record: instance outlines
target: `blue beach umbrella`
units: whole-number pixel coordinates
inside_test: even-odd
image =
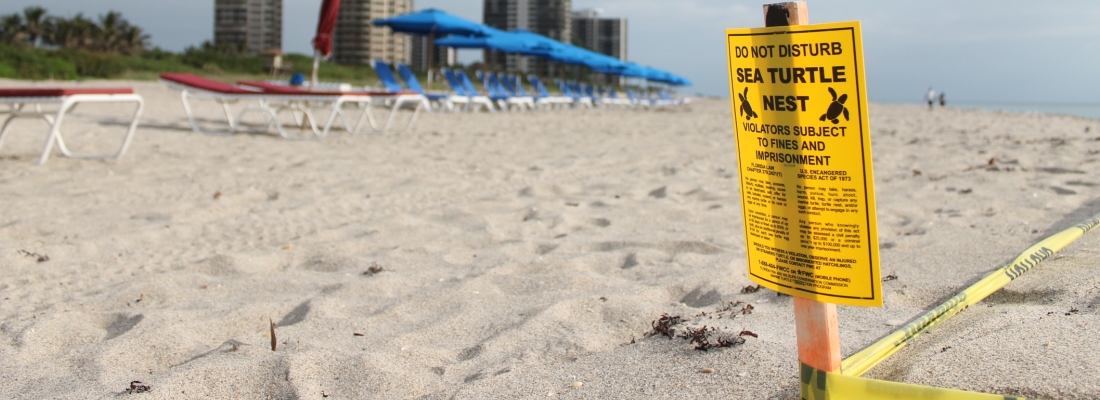
[[[483,36],[490,33],[490,27],[458,17],[437,9],[433,8],[389,18],[375,20],[371,23],[376,26],[387,26],[396,32],[425,35],[429,35],[429,49],[434,44],[436,36],[453,35]],[[429,52],[428,59],[428,70],[432,71],[432,56],[434,52]],[[431,77],[429,73],[429,90],[431,85]]]
[[[414,34],[443,36],[451,34],[473,36],[482,36],[488,34],[491,28],[447,13],[433,8],[426,10],[385,19],[373,20],[372,24],[376,26],[387,26],[396,32],[410,33]]]
[[[526,39],[518,35],[493,28],[488,28],[483,36],[452,35],[438,40],[435,43],[440,46],[459,48],[482,48],[500,51],[508,53],[523,53],[529,51],[533,43]]]

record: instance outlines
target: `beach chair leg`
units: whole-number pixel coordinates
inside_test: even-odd
[[[52,126],[51,131],[59,151],[65,156],[77,158],[110,159],[119,159],[128,150],[144,109],[144,101],[140,96],[134,95],[133,96],[117,97],[118,96],[77,99],[68,99],[63,102],[55,118],[48,115],[42,115]],[[70,112],[82,102],[130,102],[135,103],[135,109],[118,151],[113,154],[80,154],[70,151],[65,144],[61,129],[61,123],[63,115]],[[40,164],[44,163],[49,154],[45,151],[40,157]]]
[[[401,101],[394,99],[390,114],[384,126],[381,131],[383,133],[387,131],[391,125],[401,105]]]
[[[4,122],[0,127],[0,147],[2,147],[3,141],[6,136],[6,130],[9,124],[12,120],[16,118],[16,114],[12,113],[5,118]]]
[[[60,106],[45,142],[39,160],[37,161],[37,165],[42,165],[47,161],[52,150],[54,143],[59,140],[61,127],[65,116],[68,110],[75,103],[68,99]]]
[[[127,133],[117,154],[112,158],[119,159],[124,155],[130,145],[135,132],[144,109],[144,100],[141,98],[136,99],[137,107],[132,117],[132,120]]]
[[[321,135],[316,123],[316,120],[309,108],[298,102],[294,102],[288,105],[277,107],[266,107],[270,112],[271,117],[278,133],[283,137],[289,139],[319,139]],[[292,113],[301,111],[303,124],[298,126],[304,128],[304,123],[308,122],[313,135],[293,135],[286,131],[284,126],[278,118],[279,114],[284,109],[289,109]]]
[[[363,111],[360,115],[355,125],[353,132],[361,132],[361,128],[364,120],[367,120],[372,130],[377,130],[377,125],[374,119],[371,110],[374,103],[366,102]]]
[[[331,112],[327,122],[319,135],[320,136],[327,136],[337,117],[339,117],[342,121],[346,130],[351,131],[349,124],[342,111],[342,107],[345,101],[341,99],[333,103]]]
[[[410,120],[406,125],[404,129],[409,129],[412,127],[421,111],[421,109],[426,108],[430,109],[430,104],[427,99],[421,99],[418,103],[417,107],[416,107]]]
[[[190,96],[188,90],[181,91],[181,98],[189,123],[194,131],[202,134],[229,135],[235,133],[238,128],[237,122],[233,119],[231,111],[229,107],[229,101],[222,99],[212,99],[220,104],[222,107],[228,123],[229,131],[208,131],[201,128],[196,120],[189,101]]]

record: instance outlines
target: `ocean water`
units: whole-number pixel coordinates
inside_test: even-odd
[[[949,99],[947,105],[950,108],[964,108],[988,110],[993,111],[1026,112],[1070,115],[1096,119],[1100,119],[1100,103],[1095,104],[1083,103],[1019,103],[1005,102],[1001,103],[995,102],[953,102]],[[937,103],[936,107],[940,107]]]

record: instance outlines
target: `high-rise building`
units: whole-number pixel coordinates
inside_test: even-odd
[[[623,61],[627,61],[627,20],[623,18],[600,18],[598,10],[586,9],[573,12],[572,19],[572,43],[596,52],[611,56]]]
[[[456,52],[454,48],[437,46],[430,46],[429,41],[432,39],[428,36],[417,36],[412,38],[412,48],[411,59],[409,64],[412,69],[416,71],[427,71],[430,63],[432,69],[443,67],[451,67],[456,61]],[[429,47],[433,52],[429,55]]]
[[[215,0],[214,37],[215,43],[229,43],[239,47],[248,52],[257,54],[265,50],[281,48],[282,30],[282,0]]]
[[[571,0],[485,0],[484,6],[483,23],[498,29],[506,30],[525,29],[567,43],[571,41],[571,19],[570,14]],[[519,72],[534,73],[546,76],[554,74],[555,65],[545,60],[513,54],[506,54],[486,49],[484,57],[485,63],[492,68],[502,69]]]
[[[370,64],[373,59],[380,59],[391,64],[398,62],[410,63],[413,36],[401,33],[395,33],[388,27],[377,27],[372,25],[370,21],[409,13],[413,11],[413,0],[342,0],[333,39],[333,58],[337,63],[348,64]]]

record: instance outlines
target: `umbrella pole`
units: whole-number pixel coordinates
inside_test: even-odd
[[[310,90],[316,90],[317,85],[318,81],[318,72],[320,57],[321,57],[320,52],[315,50],[315,55],[313,63],[313,67],[312,71],[311,80]]]
[[[435,29],[434,25],[429,34],[429,40],[427,48],[428,55],[427,59],[428,63],[427,73],[426,77],[427,81],[428,91],[433,91],[432,82],[432,72],[434,53],[434,47]]]

